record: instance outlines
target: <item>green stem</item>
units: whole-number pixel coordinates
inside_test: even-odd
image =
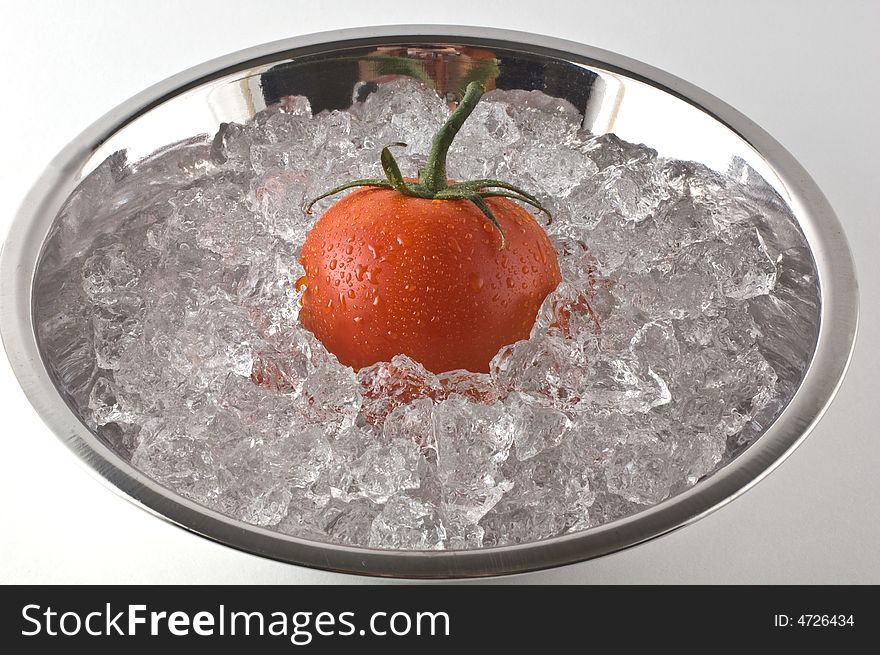
[[[465,197],[475,204],[493,224],[499,233],[501,238],[500,248],[498,249],[503,250],[506,246],[506,237],[501,226],[485,201],[481,196],[476,194]]]
[[[477,179],[453,184],[450,188],[454,189],[461,188],[469,190],[475,190],[479,191],[490,188],[500,188],[512,191],[527,198],[535,203],[539,202],[537,198],[520,188],[512,184],[503,181],[491,179]]]
[[[479,82],[471,82],[467,87],[465,94],[458,106],[434,137],[426,165],[419,180],[422,185],[435,194],[445,189],[448,185],[446,166],[447,153],[451,144],[464,122],[470,115],[485,92],[485,86]]]
[[[418,174],[418,182],[409,182],[403,177],[398,164],[390,150],[390,146],[405,146],[401,143],[395,143],[382,149],[380,159],[386,179],[361,179],[338,186],[313,199],[306,207],[306,213],[310,213],[312,207],[317,201],[350,188],[363,186],[390,189],[411,197],[442,200],[464,200],[472,202],[496,228],[501,237],[500,249],[506,248],[506,237],[500,224],[485,199],[495,197],[517,200],[538,209],[550,217],[550,213],[543,207],[535,196],[507,182],[490,179],[482,179],[460,182],[450,185],[447,175],[446,162],[448,151],[456,135],[479,101],[485,91],[483,83],[471,82],[458,106],[434,137],[426,165]]]
[[[388,146],[381,150],[380,160],[384,171],[388,180],[394,189],[400,191],[405,187],[405,181],[399,167]],[[404,146],[407,144],[401,143],[396,143],[391,146]]]
[[[551,213],[539,203],[522,194],[512,193],[500,191],[478,191],[477,194],[483,198],[499,197],[513,199],[529,205],[537,209],[547,216],[547,224],[550,225],[553,219]]]
[[[333,188],[318,196],[313,199],[305,206],[304,210],[306,214],[310,214],[313,206],[319,201],[329,196],[334,195],[350,188],[368,186],[374,187],[393,188],[392,184],[384,180],[383,179],[361,179],[346,183]]]

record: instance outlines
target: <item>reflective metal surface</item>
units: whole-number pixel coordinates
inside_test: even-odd
[[[857,291],[851,258],[835,214],[808,175],[778,143],[738,112],[697,88],[646,65],[579,44],[519,33],[463,27],[393,27],[313,35],[266,45],[209,62],[148,89],[102,118],[56,157],[27,197],[4,247],[0,269],[0,294],[5,310],[0,320],[5,347],[23,388],[46,422],[94,471],[138,504],[188,529],[231,546],[284,561],[345,572],[408,577],[486,576],[536,569],[584,560],[633,545],[692,522],[740,494],[768,473],[806,436],[834,395],[844,373],[856,335]],[[387,74],[425,75],[452,98],[475,75],[507,88],[535,88],[569,100],[584,113],[584,126],[597,133],[612,131],[624,140],[646,143],[665,156],[698,161],[724,174],[736,157],[748,163],[787,204],[799,222],[817,261],[822,297],[822,319],[817,346],[809,370],[791,404],[761,438],[734,461],[692,489],[637,515],[580,533],[518,546],[454,552],[399,552],[371,550],[310,542],[241,523],[182,499],[138,472],[104,445],[76,417],[58,393],[38,352],[32,315],[32,283],[42,243],[63,202],[79,182],[112,152],[126,148],[132,161],[172,142],[201,133],[213,134],[222,121],[247,121],[255,112],[289,94],[308,95],[315,110],[349,106],[353,96]]]

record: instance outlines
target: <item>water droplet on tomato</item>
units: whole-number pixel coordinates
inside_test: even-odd
[[[512,278],[511,277],[507,277],[506,282],[506,287],[510,289],[514,288],[514,282]]]
[[[462,252],[461,246],[458,243],[454,238],[450,237],[447,241],[449,248],[455,252],[460,253]]]
[[[355,271],[355,276],[358,281],[362,281],[367,270],[366,266],[362,265],[363,264],[358,264]]]
[[[335,270],[337,267],[337,261],[338,260],[334,259],[330,261],[329,267],[331,270]]]
[[[356,296],[354,289],[349,289],[347,293],[347,294],[349,298],[354,299]]]
[[[469,285],[473,291],[479,291],[483,287],[484,281],[479,275],[475,273],[471,273],[469,276]]]
[[[379,296],[375,296],[372,303],[374,306],[378,306],[380,302],[380,300]]]
[[[307,287],[307,283],[308,281],[307,276],[303,275],[304,276],[299,277],[294,284],[295,291],[300,292],[304,291]]]
[[[352,245],[348,245],[345,250],[345,252],[347,255],[351,255],[353,252],[353,247]]]
[[[371,244],[368,244],[367,248],[371,254],[374,259],[378,257],[378,252],[375,246]]]
[[[367,278],[370,283],[374,284],[378,284],[378,281],[381,270],[380,268],[370,269],[367,273]]]

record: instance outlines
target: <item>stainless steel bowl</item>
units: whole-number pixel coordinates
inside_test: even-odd
[[[150,88],[108,113],[57,155],[29,193],[11,229],[0,259],[0,330],[14,370],[30,400],[49,426],[94,472],[139,506],[191,531],[242,550],[291,563],[349,573],[426,578],[489,576],[533,570],[580,561],[623,549],[687,525],[742,494],[771,471],[806,437],[833,397],[843,377],[854,345],[857,321],[857,289],[852,259],[839,223],[827,201],[802,167],[771,137],[739,112],[694,86],[645,64],[581,44],[522,33],[469,27],[395,26],[318,34],[267,44],[205,63]],[[316,109],[348,106],[352,90],[382,74],[368,59],[372,52],[406,60],[431,77],[438,89],[451,89],[464,77],[461,61],[478,61],[485,50],[502,59],[506,88],[537,88],[568,99],[584,111],[584,126],[597,133],[613,132],[626,141],[649,144],[663,156],[700,162],[724,174],[735,157],[747,162],[784,201],[801,226],[816,261],[821,295],[821,321],[815,353],[794,398],[763,436],[731,462],[689,490],[636,515],[575,534],[522,545],[467,551],[431,552],[382,551],[307,541],[239,522],[180,497],[142,474],[112,451],[81,422],[54,385],[35,338],[33,282],[44,240],[62,205],[80,181],[112,152],[125,149],[133,161],[173,142],[201,133],[214,133],[221,122],[246,121],[272,101],[289,94],[307,95]]]

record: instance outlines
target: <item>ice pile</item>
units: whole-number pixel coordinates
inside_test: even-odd
[[[586,133],[572,105],[535,91],[493,91],[486,95],[456,141],[448,166],[454,178],[502,177],[536,193],[556,216],[548,231],[559,254],[564,280],[543,306],[530,339],[501,349],[488,376],[459,371],[437,376],[402,355],[356,373],[340,365],[297,321],[298,250],[313,220],[300,210],[306,200],[342,181],[379,174],[377,151],[384,144],[403,140],[410,145],[397,156],[405,173],[425,163],[431,136],[449,112],[434,92],[409,79],[384,84],[349,111],[312,112],[307,99],[290,96],[244,125],[224,124],[213,138],[193,138],[135,163],[115,154],[87,179],[58,217],[36,280],[39,340],[61,388],[91,427],[142,472],[188,498],[244,521],[311,539],[393,549],[462,549],[532,541],[591,527],[637,512],[691,486],[753,442],[791,398],[813,349],[818,321],[818,285],[810,251],[785,207],[742,161],[724,176],[692,163],[661,159],[649,148]]]

